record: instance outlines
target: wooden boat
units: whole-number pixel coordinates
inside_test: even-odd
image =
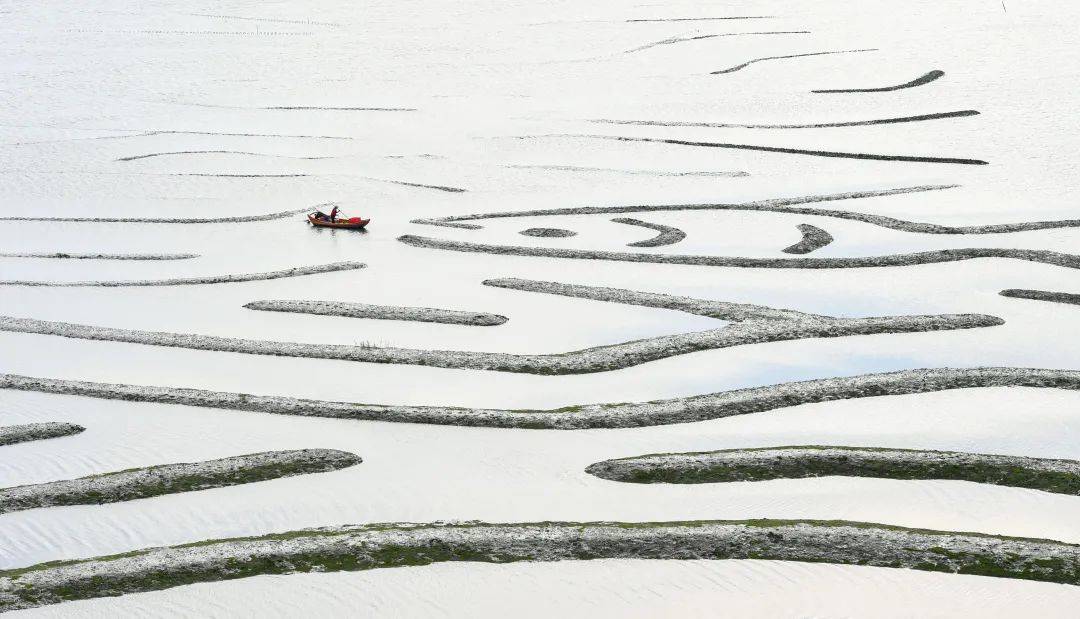
[[[370,221],[370,219],[363,219],[358,217],[354,217],[347,219],[339,219],[333,223],[328,220],[316,218],[314,214],[308,214],[308,220],[311,225],[318,227],[322,227],[348,229],[363,229]]]

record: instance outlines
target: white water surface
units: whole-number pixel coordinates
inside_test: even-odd
[[[560,377],[255,356],[0,332],[0,371],[31,376],[184,387],[362,402],[521,408],[668,398],[797,380],[910,368],[991,365],[1080,369],[1080,308],[998,296],[1006,287],[1080,292],[1080,271],[1008,258],[873,269],[741,269],[466,254],[406,246],[395,239],[403,233],[487,244],[772,258],[800,239],[796,224],[813,223],[836,238],[809,257],[869,256],[970,246],[1080,252],[1078,228],[991,235],[927,235],[815,215],[711,211],[488,219],[476,231],[412,224],[414,218],[581,206],[724,203],[925,185],[960,185],[946,190],[806,205],[924,222],[969,225],[1076,218],[1074,87],[1080,56],[1073,32],[1080,11],[1069,3],[931,2],[625,2],[228,2],[122,1],[84,6],[48,1],[0,4],[0,217],[214,217],[264,214],[332,202],[374,221],[366,233],[310,229],[301,215],[261,222],[187,225],[0,221],[0,252],[197,253],[198,259],[148,262],[0,258],[0,280],[62,281],[152,279],[258,272],[350,260],[367,264],[360,270],[248,283],[134,288],[0,286],[1,314],[115,327],[287,341],[522,353],[554,353],[722,326],[723,322],[676,312],[487,287],[485,278],[514,277],[661,292],[843,316],[981,312],[1005,319],[1003,326],[973,330],[781,342],[694,353],[612,372]],[[81,435],[0,448],[0,486],[36,483],[140,466],[306,447],[346,448],[365,462],[342,471],[116,504],[33,510],[0,516],[0,568],[207,539],[337,524],[388,521],[675,520],[693,518],[831,518],[1080,541],[1080,498],[958,482],[828,478],[678,487],[619,484],[590,477],[582,469],[597,460],[648,453],[794,444],[867,445],[1080,459],[1076,392],[1018,388],[969,390],[816,404],[702,423],[624,430],[552,431],[483,429],[318,419],[0,391],[0,424],[68,420],[88,427]],[[739,616],[1013,616],[1035,605],[1047,616],[1067,616],[1075,606],[1075,588],[1054,585],[864,568],[760,562],[605,562],[498,566],[466,564],[365,573],[268,577],[57,606],[25,613],[49,616],[288,616],[301,605],[329,616],[502,616],[512,601],[521,615],[700,616],[721,609]],[[500,327],[474,327],[258,312],[241,306],[261,299],[317,299],[493,312],[510,318]],[[625,136],[986,160],[986,166],[856,160],[554,135]],[[922,122],[818,129],[733,129],[596,124],[589,119],[788,124],[880,119],[970,109],[980,115]],[[654,232],[609,221],[619,215],[679,227],[688,237],[659,249],[626,247]],[[907,82],[935,68],[946,76],[922,87],[883,93],[816,94],[815,89],[887,86]],[[863,48],[877,51],[761,61],[731,74],[708,74],[756,58]],[[724,36],[627,51],[665,39],[763,31],[810,31],[806,34]],[[517,232],[539,226],[572,229],[574,238],[531,238]],[[726,16],[772,16],[748,20],[626,21]],[[270,109],[398,106],[416,111]],[[388,181],[467,189],[456,193]],[[688,172],[747,173],[743,176],[674,175]]]

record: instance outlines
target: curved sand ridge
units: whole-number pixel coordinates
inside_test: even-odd
[[[911,81],[902,84],[884,87],[853,89],[834,89],[812,90],[813,93],[857,93],[886,92],[921,86],[936,80],[945,75],[943,70],[933,70]]]
[[[6,426],[0,426],[0,446],[15,444],[19,443],[73,435],[83,432],[86,428],[76,424],[60,422],[41,422],[35,423]]]
[[[466,369],[556,375],[587,373],[620,369],[670,357],[699,351],[786,340],[891,333],[902,333],[975,328],[1001,325],[1004,321],[994,316],[974,314],[954,314],[859,318],[838,318],[789,312],[781,319],[769,308],[705,301],[697,301],[712,308],[713,316],[739,323],[711,330],[663,336],[555,354],[524,354],[280,342],[177,333],[146,331],[0,316],[0,331],[5,331],[235,353],[342,360],[373,363],[406,364],[455,369]],[[642,305],[632,299],[655,299],[657,295],[626,290],[563,285],[551,282],[532,282],[532,290],[577,296],[591,295],[598,299]],[[687,304],[687,300],[670,296],[672,305]],[[771,318],[753,320],[750,315]]]
[[[221,223],[241,223],[263,221],[279,219],[298,214],[312,211],[331,204],[319,204],[304,208],[259,215],[221,217],[207,218],[147,218],[125,217],[52,217],[12,216],[0,217],[0,221],[59,222],[100,223],[130,223],[153,224],[198,224]]]
[[[143,260],[180,260],[198,258],[199,254],[184,253],[166,254],[125,254],[91,253],[45,252],[0,252],[0,258],[28,258],[51,259],[73,259],[96,260],[132,260],[136,261]]]
[[[988,165],[988,161],[967,158],[867,153],[817,150],[788,147],[734,143],[695,141],[679,139],[590,134],[559,134],[520,135],[517,139],[563,138],[573,138],[668,144],[682,146],[743,150],[774,153],[863,160],[971,165]]]
[[[977,110],[962,110],[958,111],[879,119],[802,124],[753,124],[729,123],[673,121],[589,119],[590,123],[642,126],[684,127],[721,128],[766,129],[832,128],[894,124],[979,115]]]
[[[481,213],[412,220],[411,223],[468,229],[482,229],[480,225],[461,222],[489,219],[542,216],[717,210],[770,212],[828,217],[861,222],[897,231],[931,234],[997,234],[1049,229],[1080,227],[1080,219],[956,226],[911,221],[867,213],[799,206],[803,204],[927,192],[954,188],[958,185],[927,185],[878,190],[771,199],[741,203],[725,203],[572,207]]]
[[[956,480],[1041,490],[1054,493],[1080,495],[1080,461],[946,451],[813,445],[719,450],[710,452],[653,454],[598,462],[586,468],[587,473],[609,480],[636,483],[677,483],[688,484],[809,478],[824,476],[849,476],[914,480]]]
[[[1026,289],[1007,289],[999,292],[999,295],[1014,298],[1019,298],[1069,304],[1080,305],[1080,294]]]
[[[652,223],[632,218],[614,218],[613,222],[643,227],[658,231],[660,234],[652,238],[647,240],[630,243],[626,246],[635,247],[654,247],[675,244],[686,238],[686,233],[675,227]]]
[[[755,58],[740,64],[724,69],[710,72],[711,75],[728,74],[742,69],[752,64],[765,61],[796,58],[815,56],[829,55],[875,51],[879,50],[876,48],[868,48],[866,49],[860,49],[829,51],[775,56]]]
[[[763,559],[879,566],[1080,584],[1080,546],[1056,541],[969,533],[954,533],[857,522],[800,520],[737,520],[629,523],[615,522],[556,522],[513,524],[416,524],[394,523],[329,527],[250,537],[207,541],[171,547],[153,548],[98,558],[48,563],[0,572],[0,612],[68,601],[163,589],[186,584],[234,579],[258,575],[371,569],[432,564],[445,561],[479,561],[493,563],[613,558],[654,559]]]
[[[102,383],[0,374],[0,388],[35,392],[279,414],[390,422],[483,427],[568,430],[594,428],[629,428],[695,422],[780,409],[805,404],[877,396],[928,393],[954,389],[994,387],[1026,387],[1080,390],[1080,371],[1036,368],[985,367],[977,368],[932,368],[792,382],[649,402],[588,404],[551,409],[487,409],[458,407],[367,404],[245,394],[194,389]]]
[[[368,319],[412,321],[477,326],[494,326],[504,324],[508,319],[504,316],[488,313],[452,310],[433,308],[378,305],[358,303],[304,300],[262,300],[248,303],[242,307],[253,310],[286,312]]]
[[[150,286],[193,285],[257,281],[294,277],[315,274],[360,269],[365,267],[364,263],[352,262],[340,262],[331,264],[296,267],[277,271],[243,274],[231,274],[195,277],[152,280],[109,280],[87,281],[46,281],[24,280],[0,280],[0,286],[74,287],[117,287]]]
[[[543,228],[535,227],[520,231],[519,234],[532,237],[549,238],[563,238],[575,236],[577,233],[571,230],[556,228]]]
[[[745,268],[763,268],[814,269],[888,267],[951,262],[982,258],[1008,258],[1070,268],[1080,268],[1080,255],[1043,250],[995,248],[970,248],[938,250],[891,255],[840,258],[753,258],[730,256],[655,254],[555,248],[494,245],[456,241],[404,234],[397,239],[408,245],[432,249],[484,254],[633,262]]]
[[[784,253],[795,254],[806,254],[821,248],[831,243],[834,239],[829,233],[822,229],[809,224],[800,224],[796,226],[802,234],[803,238],[797,243],[787,247],[782,250]]]
[[[361,458],[348,452],[328,449],[305,449],[300,450],[265,452],[192,463],[167,464],[89,476],[76,479],[6,488],[0,488],[0,514],[16,511],[57,506],[104,504],[177,493],[229,486],[312,473],[332,471],[352,466],[361,462]]]

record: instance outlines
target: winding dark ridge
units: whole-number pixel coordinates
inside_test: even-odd
[[[711,72],[710,75],[715,75],[731,73],[742,69],[752,64],[764,61],[795,58],[814,56],[828,55],[874,51],[878,51],[877,48],[829,51],[766,57],[752,59],[743,63],[724,69]]]
[[[790,314],[787,320],[750,320],[705,331],[662,336],[554,354],[521,354],[452,350],[437,350],[271,341],[115,328],[23,318],[0,316],[0,331],[39,334],[81,339],[119,342],[221,352],[390,364],[403,364],[455,369],[465,369],[550,375],[580,374],[621,369],[657,360],[700,351],[787,340],[977,328],[1002,325],[1003,321],[998,317],[976,314],[956,314],[845,318]],[[729,314],[729,319],[739,322],[745,314],[741,308]]]
[[[767,306],[714,300],[614,288],[515,278],[500,278],[483,280],[482,285],[507,289],[548,294],[606,302],[665,309],[734,322],[757,321],[829,321],[834,319],[828,316],[806,313],[794,310],[772,308]]]
[[[686,238],[686,233],[675,227],[652,223],[632,218],[613,218],[613,222],[643,227],[658,231],[658,235],[650,239],[627,244],[627,246],[634,247],[653,247],[664,246],[677,243]]]
[[[61,422],[41,422],[35,423],[5,426],[0,426],[0,446],[15,444],[19,443],[73,435],[83,432],[86,428],[76,424]]]
[[[787,247],[782,250],[784,253],[793,254],[806,254],[821,248],[831,243],[834,239],[827,231],[809,224],[798,224],[797,227],[802,234],[803,238],[797,243]]]
[[[419,307],[411,307],[342,302],[303,300],[261,300],[248,303],[242,307],[254,310],[299,313],[343,317],[426,322],[478,326],[496,326],[507,322],[507,317],[490,313]]]
[[[633,120],[589,119],[590,123],[622,125],[678,127],[729,128],[762,129],[792,129],[849,127],[905,123],[980,115],[977,110],[961,110],[958,111],[879,119],[801,124],[756,124],[676,121]]]
[[[811,478],[823,476],[847,476],[912,480],[958,480],[997,485],[1027,488],[1062,494],[1080,495],[1080,461],[945,451],[811,445],[722,450],[706,452],[654,454],[602,461],[588,466],[585,472],[609,480],[636,483],[669,483],[688,484]]]
[[[461,252],[539,257],[708,266],[743,268],[780,268],[803,269],[862,268],[905,266],[951,262],[982,258],[1008,258],[1070,268],[1080,268],[1080,256],[1045,250],[994,248],[971,248],[936,250],[903,254],[841,258],[754,258],[721,256],[636,253],[556,248],[489,245],[410,235],[403,235],[397,239],[410,246]]]
[[[299,475],[337,470],[361,463],[360,457],[348,452],[329,449],[304,449],[300,450],[265,452],[192,463],[166,464],[95,475],[74,479],[0,489],[0,514],[24,510],[58,506],[106,504],[177,493],[244,484]]]
[[[585,138],[632,142],[660,143],[684,146],[729,149],[837,158],[865,160],[969,165],[988,165],[988,161],[966,158],[882,154],[811,150],[785,147],[715,142],[706,142],[661,138],[584,134],[550,134],[546,135],[522,136],[523,139],[554,137]]]
[[[423,565],[449,561],[476,561],[492,563],[605,559],[760,559],[876,566],[1075,584],[1080,584],[1080,546],[1057,541],[971,533],[957,533],[846,521],[788,520],[717,520],[670,522],[586,522],[418,524],[391,523],[328,527],[147,549],[96,558],[47,563],[0,572],[0,612],[69,601],[164,589],[180,585],[235,579],[259,575],[358,570]]]
[[[958,226],[911,221],[867,213],[799,206],[804,204],[876,197],[935,191],[955,188],[959,185],[926,185],[880,190],[769,199],[740,203],[724,203],[574,207],[481,213],[412,220],[411,223],[467,229],[483,229],[480,225],[461,222],[500,218],[546,216],[713,210],[769,212],[828,217],[861,222],[899,231],[929,234],[996,234],[1051,229],[1080,227],[1080,219]]]
[[[214,284],[268,280],[340,271],[360,269],[365,267],[364,263],[352,262],[339,262],[329,264],[297,267],[276,271],[258,273],[218,275],[197,277],[151,280],[110,280],[88,281],[48,281],[26,280],[0,280],[0,286],[72,287],[114,287],[159,286]]]
[[[52,259],[74,259],[97,260],[131,260],[135,261],[156,260],[162,261],[191,259],[199,257],[199,254],[184,253],[166,254],[125,254],[91,253],[47,252],[0,252],[0,258],[29,258]]]
[[[520,231],[519,234],[532,237],[551,238],[563,238],[575,236],[577,233],[571,230],[556,228],[539,228],[535,227]]]
[[[1006,289],[999,292],[1001,296],[1053,302],[1068,304],[1080,305],[1080,294],[1026,289]]]
[[[942,70],[933,70],[907,83],[892,86],[873,88],[851,89],[834,89],[812,90],[813,93],[855,93],[886,92],[921,86],[936,80],[945,75]]]
[[[147,218],[125,217],[56,217],[12,216],[0,217],[0,221],[61,222],[102,223],[131,223],[154,224],[198,224],[221,223],[240,223],[273,220],[311,211],[329,204],[319,204],[308,207],[266,214],[207,218]]]
[[[713,34],[684,37],[674,37],[654,42],[628,50],[624,53],[631,53],[641,51],[655,47],[699,40],[723,37],[738,36],[761,35],[796,34],[810,34],[810,31],[763,31],[761,32],[727,33],[719,34]]]
[[[438,406],[391,405],[327,401],[279,396],[265,396],[184,388],[103,383],[0,374],[0,389],[6,389],[139,402],[146,402],[291,415],[391,422],[480,427],[567,430],[598,428],[631,428],[696,422],[799,406],[805,404],[869,397],[929,393],[955,389],[998,387],[1023,387],[1080,390],[1080,371],[1036,368],[979,367],[975,368],[929,368],[782,383],[672,399],[633,403],[582,404],[553,409],[490,409]]]

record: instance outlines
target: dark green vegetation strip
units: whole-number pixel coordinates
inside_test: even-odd
[[[255,537],[215,540],[75,561],[55,562],[0,572],[0,612],[69,601],[164,589],[187,584],[237,579],[259,575],[362,570],[461,561],[493,563],[605,559],[762,559],[889,567],[1074,584],[1080,584],[1080,546],[1056,541],[915,529],[859,522],[798,520],[739,520],[635,523],[606,522],[551,522],[520,524],[386,524],[321,528]]]
[[[307,449],[301,450],[266,452],[192,463],[180,463],[138,468],[68,480],[0,489],[0,513],[56,506],[99,504],[119,502],[163,495],[244,484],[304,474],[332,471],[352,466],[361,462],[360,457],[344,451],[325,449]]]
[[[674,483],[687,484],[809,478],[824,476],[848,476],[913,480],[934,479],[955,480],[1034,489],[1063,494],[1080,495],[1080,461],[944,451],[832,446],[786,446],[764,448],[723,450],[707,452],[654,454],[598,462],[587,467],[586,472],[605,479],[635,483]]]
[[[0,389],[7,389],[141,402],[147,402],[292,415],[405,423],[533,429],[627,428],[695,422],[798,406],[804,404],[878,396],[928,393],[954,389],[994,387],[1028,387],[1080,390],[1080,371],[1030,368],[984,367],[980,368],[933,368],[812,380],[746,388],[694,396],[635,403],[582,404],[553,409],[490,409],[458,407],[368,404],[180,388],[102,383],[0,374]]]
[[[1068,304],[1080,305],[1080,294],[1026,289],[1006,289],[998,293],[1002,296],[1061,303]]]
[[[0,446],[72,435],[83,432],[85,428],[77,424],[60,422],[41,422],[27,424],[4,426],[0,426]]]

